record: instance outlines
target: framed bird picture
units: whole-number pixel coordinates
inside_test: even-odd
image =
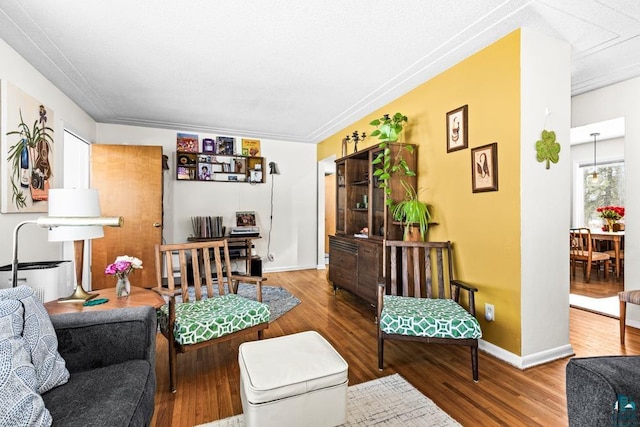
[[[498,191],[498,171],[497,142],[479,147],[473,148],[471,151],[472,175],[472,189],[473,193],[479,192]]]
[[[468,147],[468,105],[463,106],[458,108],[447,113],[447,153],[464,149]]]

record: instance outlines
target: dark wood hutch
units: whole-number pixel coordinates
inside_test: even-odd
[[[385,204],[384,190],[379,187],[379,183],[373,172],[378,165],[371,164],[381,150],[376,145],[336,160],[336,234],[329,237],[329,277],[335,288],[345,289],[375,305],[377,284],[383,270],[383,239],[402,240],[402,228],[393,222],[390,210]],[[392,199],[396,201],[403,199],[405,193],[401,180],[416,187],[418,177],[393,174],[389,182]],[[390,144],[391,159],[397,159],[400,153],[411,170],[416,172],[417,147],[413,145],[413,153],[406,149],[407,144]]]

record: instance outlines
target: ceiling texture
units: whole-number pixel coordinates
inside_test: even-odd
[[[0,5],[0,37],[98,122],[165,128],[206,133],[316,143],[389,102],[521,26],[565,41],[571,45],[572,95],[579,94],[640,75],[640,0],[306,0],[189,0],[121,0],[99,1],[75,0],[1,0]]]

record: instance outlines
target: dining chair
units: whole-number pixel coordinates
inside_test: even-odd
[[[620,342],[623,346],[625,343],[626,316],[626,307],[627,303],[635,304],[636,305],[640,305],[640,290],[632,290],[628,291],[624,291],[618,293],[620,308],[619,318],[620,324]]]
[[[159,287],[153,289],[168,299],[168,303],[157,310],[159,330],[168,339],[170,391],[175,393],[177,382],[177,354],[195,350],[205,346],[228,340],[249,332],[257,332],[257,339],[263,339],[263,330],[269,327],[270,311],[269,305],[261,302],[261,284],[264,278],[232,274],[228,242],[223,240],[175,244],[156,245],[155,250],[157,283]],[[240,281],[257,285],[255,300],[236,295]],[[213,288],[214,278],[217,285],[217,293]],[[165,279],[168,286],[163,286]]]
[[[586,284],[590,282],[592,267],[595,262],[599,270],[599,265],[604,263],[604,276],[607,280],[610,266],[610,256],[602,252],[598,252],[594,250],[594,241],[591,235],[590,229],[583,227],[570,229],[570,259],[572,275],[575,279],[576,271],[576,265],[579,261],[583,263],[583,272]]]

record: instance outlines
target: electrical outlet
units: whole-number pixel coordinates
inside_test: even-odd
[[[488,321],[494,321],[495,319],[495,314],[494,305],[487,303],[485,303],[485,319]]]
[[[267,259],[271,262],[273,262],[275,259],[275,255],[273,253],[269,253],[267,257]]]

